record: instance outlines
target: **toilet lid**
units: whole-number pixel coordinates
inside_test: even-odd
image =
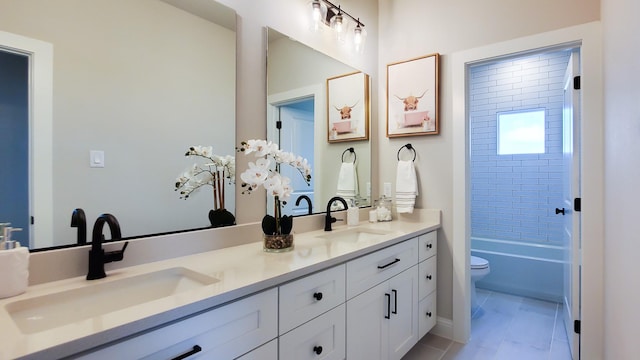
[[[488,267],[490,263],[486,259],[474,256],[471,256],[471,269],[483,269]]]

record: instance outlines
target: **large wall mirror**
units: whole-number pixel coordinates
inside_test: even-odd
[[[212,146],[216,155],[235,155],[236,52],[235,11],[210,0],[20,0],[0,0],[0,31],[50,43],[53,47],[52,114],[52,168],[48,177],[34,179],[29,176],[34,171],[26,165],[24,175],[16,174],[10,166],[1,163],[3,178],[16,175],[25,186],[20,190],[0,180],[0,188],[9,186],[8,192],[27,191],[26,200],[33,204],[28,192],[34,181],[47,181],[52,183],[51,212],[33,219],[33,225],[28,224],[34,211],[26,204],[26,212],[13,216],[14,203],[0,203],[0,222],[9,221],[25,230],[14,237],[33,248],[43,248],[76,243],[76,229],[69,226],[73,209],[82,208],[86,215],[89,237],[93,223],[100,213],[112,213],[119,220],[123,238],[209,227],[208,211],[215,207],[211,186],[183,201],[174,189],[177,177],[198,160],[184,156],[191,145]],[[226,182],[225,207],[234,213],[235,185]],[[30,165],[29,155],[12,147],[10,156]],[[10,105],[0,98],[0,117],[7,115]],[[24,56],[19,49],[8,49],[0,43],[0,52]],[[27,150],[31,127],[23,132]],[[51,227],[34,231],[47,222]],[[90,158],[91,151],[98,151],[97,158]],[[90,167],[94,160],[104,167]]]
[[[283,207],[283,214],[294,215],[309,214],[307,201],[302,201],[296,206],[297,196],[306,195],[312,200],[311,214],[325,211],[330,198],[339,194],[351,194],[357,206],[366,206],[370,205],[371,179],[371,144],[369,140],[339,141],[331,141],[327,119],[327,111],[341,111],[328,103],[327,80],[358,72],[358,70],[311,48],[269,27],[268,32],[267,76],[267,136],[269,140],[279,143],[283,150],[291,151],[308,159],[313,169],[311,186],[307,186],[304,181],[295,182],[301,177],[294,173],[290,175],[294,189],[294,193],[287,205]],[[370,113],[370,103],[368,93],[365,101],[356,101],[348,105],[359,111]],[[369,76],[363,76],[367,84],[362,87],[368,92],[370,91]],[[273,214],[273,206],[267,200],[267,213]],[[356,179],[344,175],[355,169]],[[355,165],[346,166],[342,163],[350,163]],[[279,120],[281,126],[277,126]]]

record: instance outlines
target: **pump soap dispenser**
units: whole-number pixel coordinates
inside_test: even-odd
[[[29,252],[26,247],[21,247],[19,242],[12,240],[11,236],[13,232],[22,230],[22,229],[9,227],[8,224],[2,224],[2,232],[3,236],[0,242],[0,298],[4,298],[18,295],[26,291],[28,284],[28,278]]]

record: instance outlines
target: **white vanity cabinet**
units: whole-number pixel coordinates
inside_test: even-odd
[[[418,307],[419,339],[427,334],[436,324],[436,295],[437,273],[437,231],[432,231],[418,237],[419,249],[419,303]]]
[[[276,338],[268,343],[263,345],[258,348],[253,350],[250,352],[236,359],[237,360],[278,360],[278,342]]]
[[[234,302],[141,334],[71,358],[84,359],[175,359],[234,359],[246,354],[277,337],[277,324],[278,298],[277,289],[273,288]]]
[[[354,360],[363,359],[399,359],[415,345],[418,339],[418,319],[416,315],[418,311],[418,239],[412,239],[393,246],[351,261],[347,263],[347,293],[356,295],[347,301],[347,359]],[[363,292],[359,292],[364,284],[373,285]]]

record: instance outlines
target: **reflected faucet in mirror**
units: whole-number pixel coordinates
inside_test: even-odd
[[[77,245],[85,245],[86,243],[87,232],[86,227],[86,216],[84,210],[81,208],[75,208],[72,214],[71,221],[71,227],[77,227]]]
[[[348,206],[346,202],[342,197],[336,196],[331,198],[327,204],[325,219],[325,224],[324,231],[332,231],[331,224],[339,220],[331,216],[331,205],[332,205],[334,201],[339,201],[344,205],[344,209],[348,209]]]
[[[302,195],[298,197],[295,203],[296,206],[299,206],[302,199],[306,200],[306,201],[308,205],[308,214],[311,215],[312,213],[312,202],[310,198],[306,195]]]
[[[123,254],[129,242],[126,242],[121,250],[106,252],[102,249],[102,243],[105,239],[103,234],[103,230],[105,223],[108,225],[111,233],[112,240],[121,238],[120,226],[116,218],[111,214],[101,214],[97,219],[94,225],[92,235],[92,244],[91,249],[89,252],[89,267],[86,279],[89,280],[93,280],[106,277],[104,266],[105,263],[123,260]]]

